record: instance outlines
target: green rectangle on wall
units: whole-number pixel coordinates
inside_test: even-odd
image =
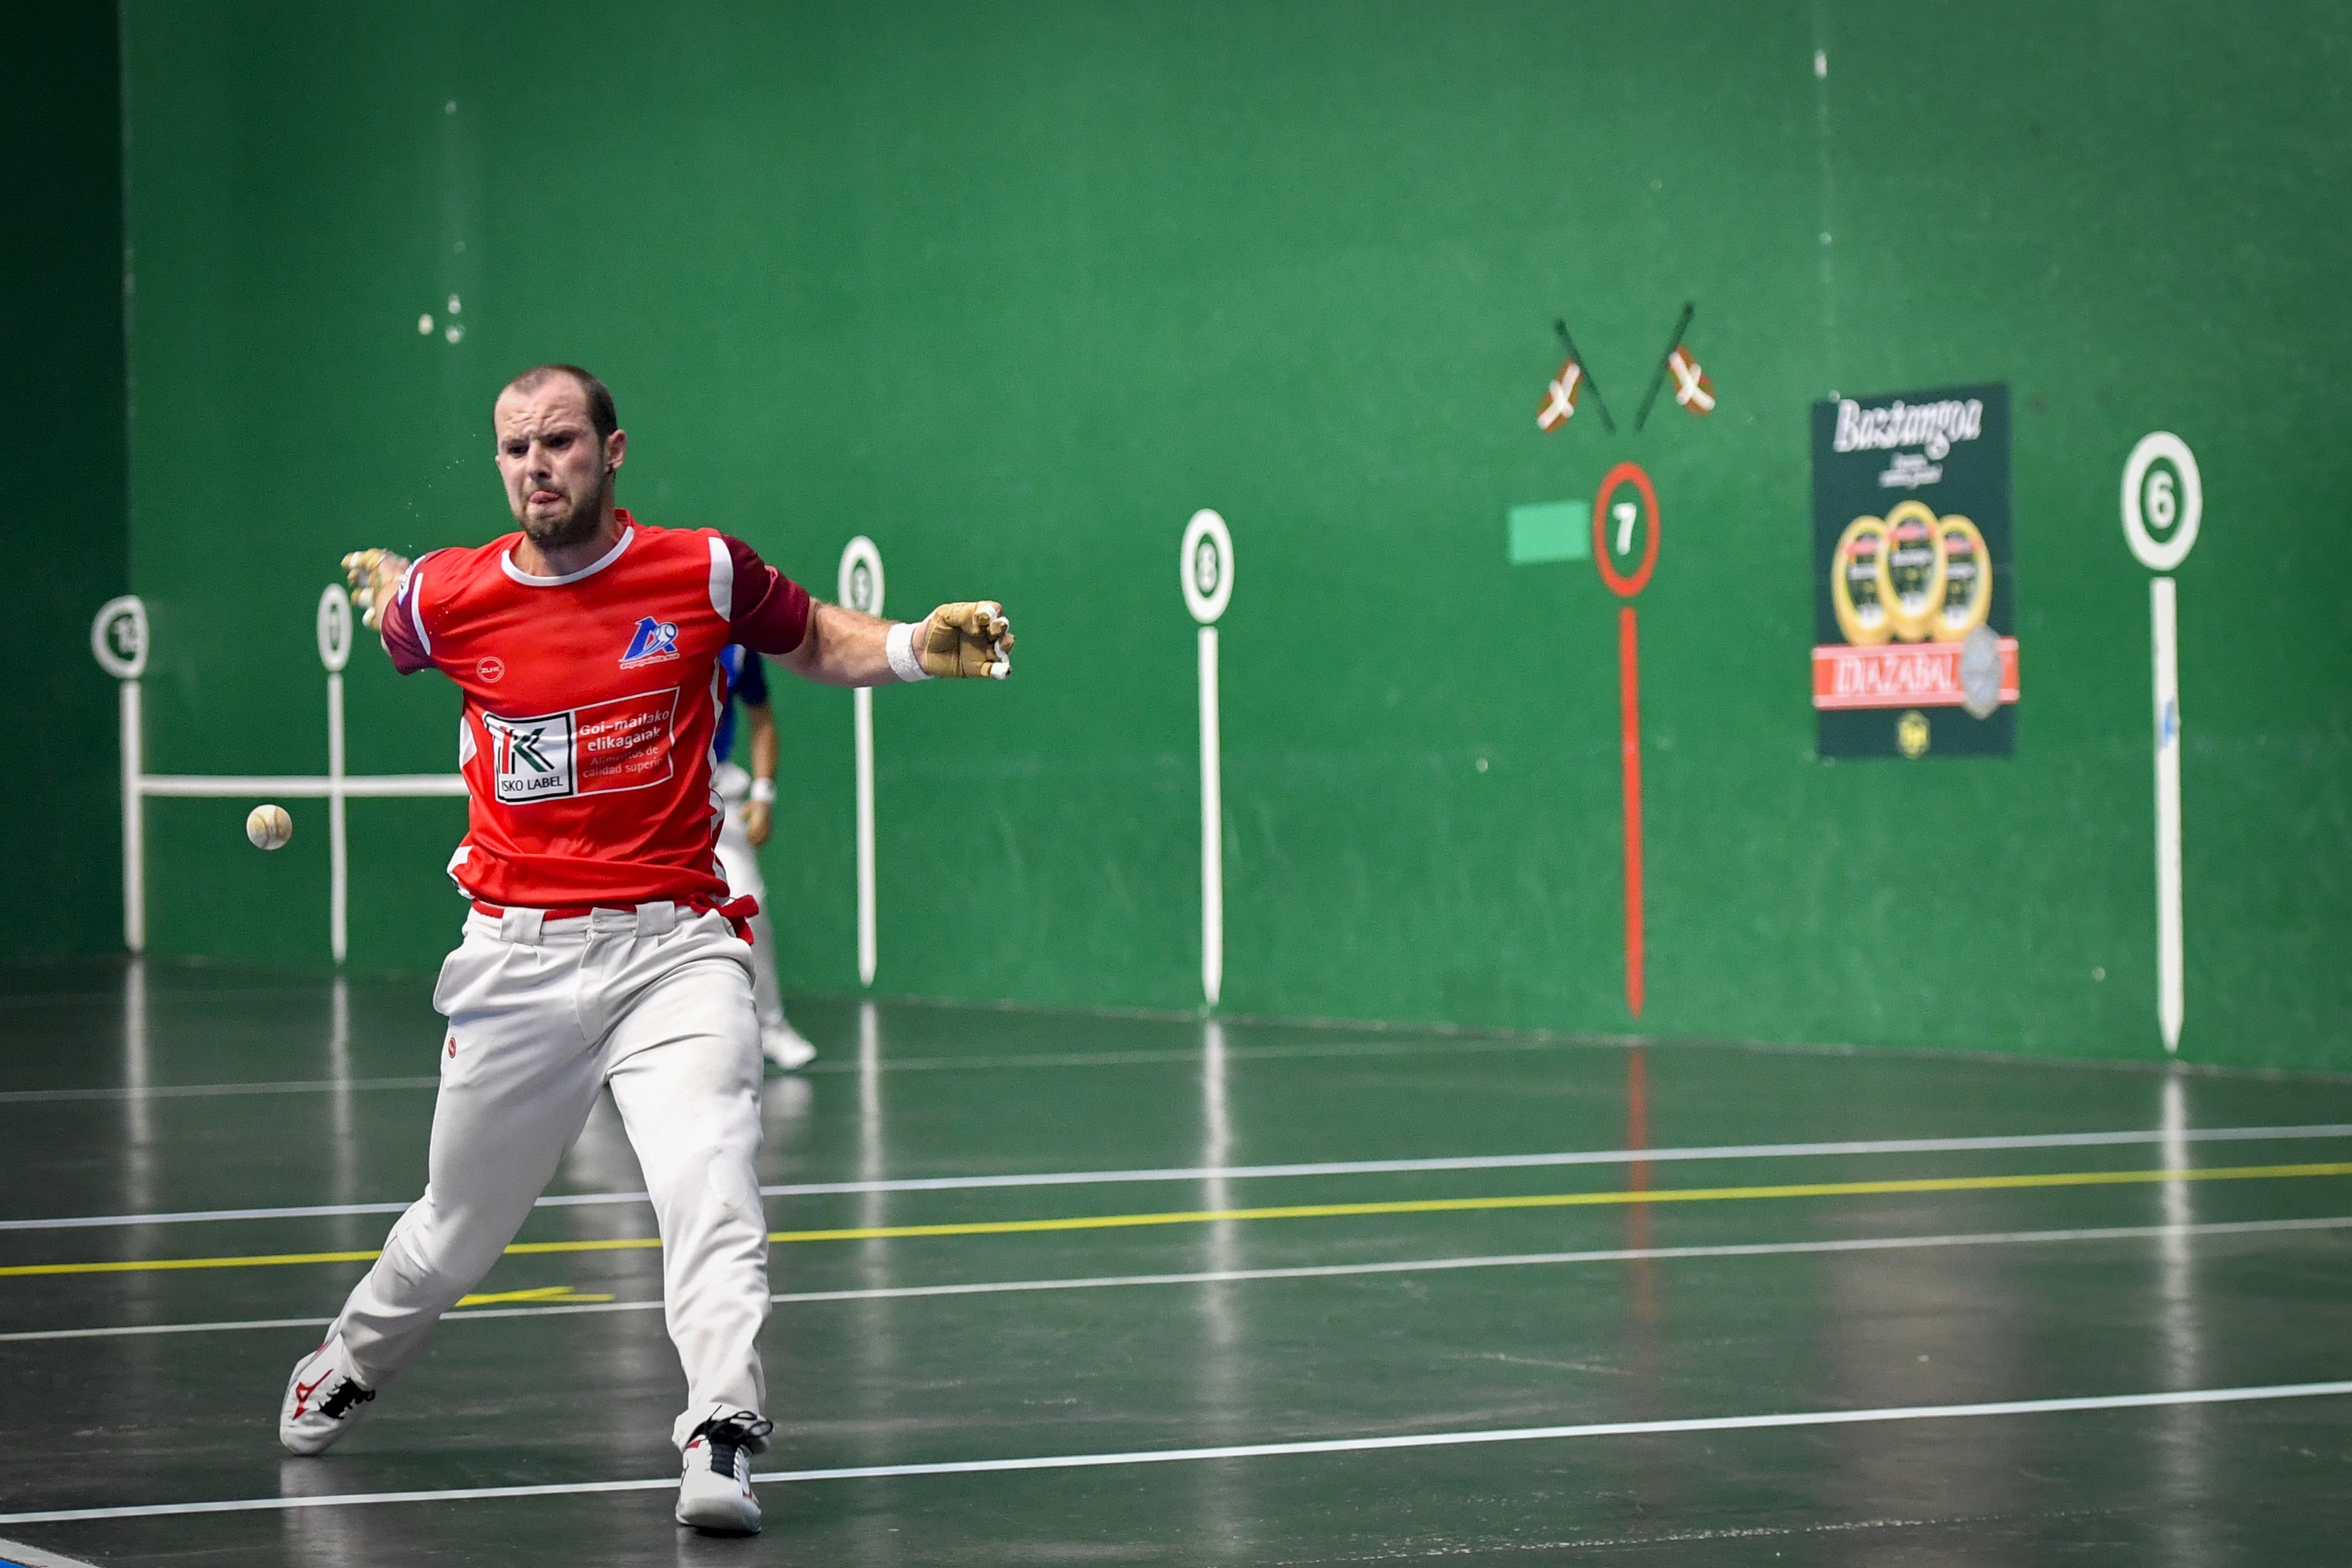
[[[1590,503],[1577,501],[1515,505],[1508,509],[1508,560],[1513,564],[1590,559]]]

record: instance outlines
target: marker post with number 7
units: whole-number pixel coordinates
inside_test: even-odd
[[[856,845],[858,969],[861,984],[871,987],[877,969],[878,949],[876,881],[874,753],[871,688],[858,687],[852,691],[856,781]],[[837,599],[845,606],[878,618],[883,611],[885,581],[877,546],[863,534],[849,541],[838,565]]]
[[[2177,1052],[2185,1013],[2181,857],[2180,726],[2178,689],[2176,591],[2171,573],[2183,562],[2196,542],[2201,520],[2201,482],[2194,457],[2184,441],[2167,431],[2144,436],[2130,454],[2122,475],[2121,505],[2124,531],[2134,557],[2158,575],[2150,583],[2155,735],[2158,975],[2158,1018],[2167,1052]]]
[[[1625,986],[1630,1013],[1638,1019],[1645,1002],[1642,805],[1637,622],[1633,601],[1648,584],[1656,563],[1660,541],[1659,504],[1651,479],[1638,464],[1626,460],[1612,468],[1597,490],[1593,504],[1593,556],[1605,585],[1624,602],[1619,611],[1621,742],[1625,890]],[[1634,559],[1634,535],[1647,515],[1638,565],[1628,574],[1618,567]],[[1641,501],[1614,500],[1617,492],[1630,485]]]
[[[1192,517],[1183,534],[1180,558],[1180,575],[1185,604],[1197,623],[1202,800],[1202,977],[1205,1002],[1213,1008],[1220,998],[1223,962],[1222,876],[1221,752],[1217,621],[1231,600],[1234,570],[1233,541],[1223,519],[1213,510],[1202,509]]]

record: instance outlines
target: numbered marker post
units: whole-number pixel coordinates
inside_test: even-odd
[[[2176,587],[2171,575],[2196,542],[2201,521],[2201,481],[2193,455],[2184,441],[2168,432],[2154,432],[2138,441],[2125,465],[2121,490],[2122,519],[2126,541],[2136,559],[2158,574],[2150,583],[2155,734],[2158,977],[2158,1018],[2167,1052],[2177,1052],[2185,1014],[2179,755],[2180,728],[2178,691]]]
[[[142,742],[141,683],[149,651],[149,626],[142,601],[136,595],[123,595],[106,602],[95,615],[90,636],[93,655],[103,669],[119,681],[120,779],[122,801],[122,887],[125,948],[132,955],[144,952]]]
[[[1192,515],[1184,532],[1180,553],[1180,575],[1185,604],[1197,623],[1202,802],[1202,976],[1205,1001],[1213,1007],[1221,995],[1223,959],[1218,636],[1215,625],[1231,598],[1234,568],[1233,542],[1225,522],[1215,510],[1203,509]]]
[[[1658,503],[1653,483],[1638,464],[1629,461],[1618,463],[1602,480],[1593,500],[1593,556],[1605,585],[1624,602],[1620,610],[1621,771],[1623,810],[1623,858],[1625,879],[1625,984],[1629,1010],[1638,1019],[1645,1002],[1642,810],[1637,621],[1633,601],[1648,584],[1656,563],[1660,541]],[[1616,491],[1630,485],[1640,500],[1615,500]],[[1646,521],[1635,566],[1635,533],[1646,512]],[[1620,567],[1633,564],[1630,575]]]
[[[858,970],[861,984],[871,986],[877,969],[878,953],[876,877],[872,689],[859,687],[853,691],[855,744]],[[838,573],[838,603],[868,615],[879,616],[883,612],[885,579],[877,547],[862,534],[849,542],[841,559]]]
[[[331,951],[337,965],[345,962],[348,944],[348,873],[344,700],[342,671],[348,663],[352,641],[352,606],[345,588],[340,584],[330,584],[322,592],[316,610],[315,629],[319,654],[327,674],[329,770],[328,795],[331,871]]]

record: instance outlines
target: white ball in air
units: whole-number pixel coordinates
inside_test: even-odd
[[[249,814],[246,822],[247,836],[254,846],[264,850],[276,850],[289,842],[293,829],[289,815],[282,806],[273,804],[257,805]]]

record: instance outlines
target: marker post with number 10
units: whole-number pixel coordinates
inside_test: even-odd
[[[2182,439],[2166,431],[2146,435],[2135,447],[2122,473],[2121,503],[2124,530],[2133,555],[2158,574],[2150,583],[2155,736],[2159,1023],[2167,1053],[2177,1052],[2185,1013],[2181,859],[2180,729],[2178,692],[2176,594],[2171,575],[2196,542],[2201,518],[2201,484],[2194,456]]]

